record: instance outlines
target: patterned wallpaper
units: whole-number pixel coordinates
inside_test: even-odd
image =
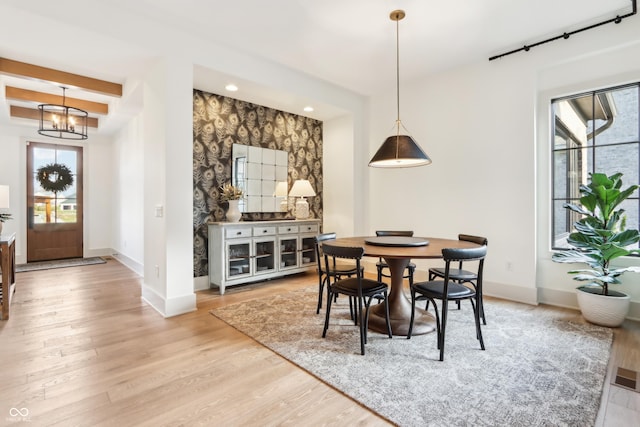
[[[193,178],[194,204],[193,208],[194,234],[194,277],[208,275],[208,246],[207,223],[213,221],[224,221],[227,204],[219,201],[220,186],[231,181],[232,145],[235,143],[288,151],[288,180],[289,190],[296,179],[309,179],[317,195],[308,199],[311,217],[321,219],[323,194],[322,175],[323,127],[320,121],[231,98],[205,92],[194,89],[193,100]],[[242,220],[293,217],[294,200],[290,199],[288,213],[251,213],[243,214]]]

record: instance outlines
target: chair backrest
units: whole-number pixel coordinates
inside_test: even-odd
[[[316,256],[318,267],[318,271],[320,272],[324,271],[324,264],[322,246],[323,242],[331,240],[336,240],[337,236],[335,232],[319,234],[314,237]]]
[[[413,231],[409,231],[387,230],[379,230],[377,231],[376,232],[376,236],[403,236],[412,237],[414,233]]]
[[[336,258],[348,259],[356,261],[356,269],[355,269],[359,284],[362,279],[360,261],[364,253],[364,248],[360,247],[349,247],[333,245],[330,243],[322,243],[322,250],[324,255],[325,265],[325,271],[330,271],[332,266],[335,270]]]
[[[486,237],[478,236],[463,234],[459,234],[457,239],[470,242],[485,246],[489,243]]]
[[[448,283],[449,277],[450,263],[453,262],[479,261],[477,275],[477,285],[481,287],[482,281],[482,274],[484,262],[487,251],[487,246],[485,245],[475,248],[446,248],[442,249],[442,254],[446,264],[445,267],[445,283]]]

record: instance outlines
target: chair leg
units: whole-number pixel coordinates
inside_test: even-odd
[[[433,300],[427,300],[433,303],[436,320],[436,326],[437,346],[438,351],[440,348],[440,340],[441,326],[439,313],[437,305],[435,301]]]
[[[440,343],[440,356],[439,360],[442,361],[444,360],[444,346],[445,340],[446,324],[448,308],[448,301],[444,300],[442,308],[442,322],[439,339]]]
[[[387,329],[389,338],[392,338],[392,333],[390,321],[390,317],[388,300],[388,296],[386,290],[384,293],[384,298],[385,310]]]
[[[476,332],[477,338],[480,342],[481,348],[483,350],[485,350],[485,348],[481,331],[480,320],[480,314],[479,316],[480,309],[479,305],[475,304],[474,305],[473,299],[470,299],[472,307],[474,311],[474,318],[476,326]]]
[[[366,330],[366,326],[363,320],[365,319],[360,319],[360,337],[361,351],[361,355],[365,355]],[[357,299],[358,301],[357,308],[360,314],[362,314],[362,308],[363,310],[362,303],[362,298],[358,297]]]
[[[369,311],[371,302],[373,298],[373,296],[371,296],[367,299],[365,299],[365,306],[364,319],[362,319],[362,323],[364,326],[365,333],[364,338],[365,345],[366,344],[368,343],[368,335],[367,330],[368,332]]]
[[[409,329],[407,335],[407,339],[410,339],[412,334],[413,327],[415,315],[416,292],[412,287],[411,290],[411,315]]]
[[[357,324],[357,322],[355,316],[354,310],[353,297],[349,296],[349,304],[350,316],[353,321],[354,319],[355,324]]]
[[[328,278],[328,276],[323,276],[319,278],[319,292],[317,309],[316,314],[319,314],[319,312],[322,307],[322,303],[324,288],[325,282]]]
[[[327,306],[326,310],[325,321],[322,337],[324,338],[326,337],[326,333],[329,325],[330,312],[331,308],[332,298],[333,296],[330,289],[330,285],[327,288]]]
[[[353,301],[353,309],[354,313],[353,315],[354,325],[358,325],[359,319],[360,314],[361,316],[361,310],[359,309],[358,298],[356,297],[349,297],[351,301],[352,299]]]

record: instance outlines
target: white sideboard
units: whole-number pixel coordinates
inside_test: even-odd
[[[224,294],[226,287],[250,282],[254,282],[306,271],[317,267],[314,238],[319,232],[320,220],[280,220],[276,221],[232,222],[214,222],[208,224],[209,251],[208,255],[209,285],[219,287],[220,294]]]

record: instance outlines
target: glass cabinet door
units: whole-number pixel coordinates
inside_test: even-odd
[[[226,267],[227,271],[226,272],[228,279],[233,279],[252,274],[250,268],[251,251],[251,240],[235,240],[233,241],[228,241],[226,249],[227,251],[227,257],[228,261]]]
[[[256,275],[259,274],[269,273],[276,270],[275,241],[273,238],[269,240],[262,240],[254,241],[255,255],[254,257],[255,261],[255,265],[254,270]]]
[[[297,257],[298,251],[298,236],[279,238],[280,252],[280,270],[297,267],[298,263]]]
[[[301,236],[300,239],[300,252],[301,256],[300,263],[301,266],[315,265],[316,263],[315,241],[315,237],[312,235],[308,236]]]

